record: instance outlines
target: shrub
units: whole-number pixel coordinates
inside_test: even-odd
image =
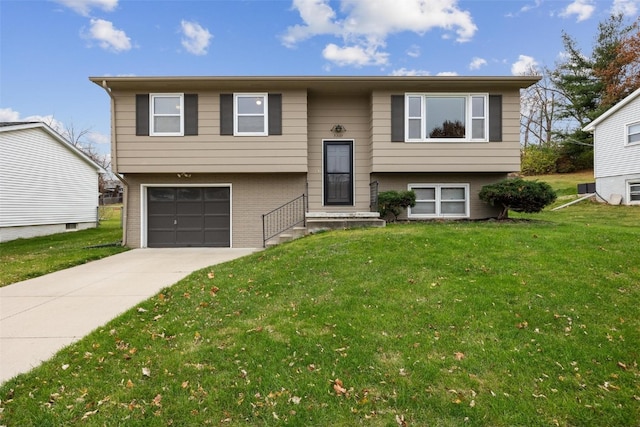
[[[517,212],[534,213],[542,211],[544,207],[556,200],[556,194],[549,184],[543,182],[533,181],[526,181],[519,178],[513,179],[506,179],[494,184],[484,186],[478,195],[480,199],[494,206],[501,206],[502,210],[497,219],[503,219],[507,218],[509,209]]]
[[[554,173],[556,172],[556,162],[558,161],[559,155],[558,150],[554,148],[541,147],[537,146],[529,146],[522,152],[521,159],[521,172],[526,175],[540,175]]]
[[[393,217],[392,221],[396,221],[403,209],[415,206],[415,201],[416,197],[414,191],[410,190],[406,191],[399,191],[392,190],[390,191],[380,192],[378,195],[378,210],[382,218],[387,218],[391,213]]]

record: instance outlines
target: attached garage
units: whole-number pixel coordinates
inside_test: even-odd
[[[146,217],[147,225],[146,229],[147,247],[231,247],[231,188],[227,186],[203,187],[150,187],[146,188]]]

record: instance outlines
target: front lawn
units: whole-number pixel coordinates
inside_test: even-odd
[[[198,271],[82,339],[28,374],[18,376],[0,387],[0,425],[15,426],[189,425],[474,426],[637,426],[640,419],[640,320],[637,307],[640,295],[639,208],[583,202],[563,210],[535,215],[515,215],[507,222],[437,222],[391,225],[386,228],[328,232],[297,240],[238,260]]]
[[[92,229],[57,234],[27,239],[21,239],[0,243],[0,287],[20,281],[25,280],[115,254],[127,249],[119,245],[122,240],[122,231],[119,207],[100,207],[102,215],[99,227]]]

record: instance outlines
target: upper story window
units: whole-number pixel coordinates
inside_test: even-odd
[[[449,142],[488,141],[488,94],[406,94],[405,99],[405,133],[407,142]]]
[[[150,135],[155,136],[184,136],[184,98],[183,94],[150,94]]]
[[[633,123],[635,124],[628,125],[627,128],[627,136],[626,134],[627,140],[627,144],[636,144],[640,143],[640,123]]]
[[[239,136],[264,136],[268,135],[268,96],[265,92],[264,94],[234,94],[234,135]]]

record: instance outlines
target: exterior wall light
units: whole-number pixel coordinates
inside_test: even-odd
[[[345,133],[346,129],[343,125],[339,124],[337,124],[332,127],[331,131],[337,134]]]

